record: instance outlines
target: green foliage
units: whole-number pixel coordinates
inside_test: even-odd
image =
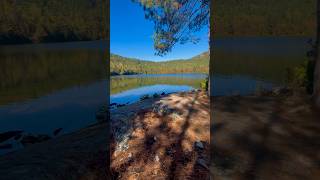
[[[0,44],[36,43],[44,42],[72,41],[105,39],[106,35],[106,28],[105,19],[106,9],[102,7],[106,5],[106,0],[22,0],[0,0]]]
[[[208,88],[209,78],[208,76],[205,80],[200,83],[200,86],[203,90],[208,91]]]
[[[146,61],[135,59],[122,57],[117,55],[111,54],[110,61],[110,71],[111,75],[128,74],[158,74],[181,73],[208,73],[209,65],[209,53],[207,52],[187,60],[175,60],[162,62],[158,62]]]
[[[316,0],[254,0],[221,0],[217,1],[213,1],[212,11],[214,12],[214,17],[210,19],[212,20],[211,24],[214,24],[215,30],[215,36],[309,36],[315,35],[316,25]]]
[[[311,94],[312,93],[313,85],[313,67],[314,69],[313,61],[307,60],[305,62],[299,66],[292,68],[288,68],[286,74],[287,72],[287,83],[289,87],[295,90],[304,89],[309,93]]]
[[[157,55],[163,55],[171,51],[172,47],[178,42],[183,43],[190,41],[194,43],[198,41],[198,39],[192,35],[194,32],[200,30],[204,26],[208,24],[209,18],[210,0],[164,0],[133,0],[134,2],[138,2],[143,8],[145,12],[145,17],[153,22],[155,31],[154,34],[154,46]]]

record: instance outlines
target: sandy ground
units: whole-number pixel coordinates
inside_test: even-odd
[[[205,92],[196,92],[194,93],[182,93],[170,95],[153,102],[153,107],[161,107],[158,109],[169,109],[169,113],[160,113],[154,108],[150,107],[139,111],[132,119],[132,130],[126,143],[127,148],[119,151],[119,143],[111,144],[112,149],[111,160],[111,167],[114,179],[194,179],[209,179],[209,164],[210,160],[209,153],[210,131],[209,108],[209,99]]]

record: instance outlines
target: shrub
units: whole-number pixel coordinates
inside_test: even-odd
[[[200,84],[201,89],[206,90],[204,91],[208,91],[208,87],[209,77],[205,77],[207,78],[202,82]]]
[[[309,60],[307,60],[299,66],[297,67],[291,68],[287,68],[286,73],[286,83],[288,86],[290,88],[294,90],[299,90],[303,89],[307,91],[310,95],[312,93],[313,85],[313,73],[314,65],[313,61]]]

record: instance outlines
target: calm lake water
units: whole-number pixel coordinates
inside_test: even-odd
[[[106,80],[106,62],[104,54],[105,42],[101,41],[96,41],[92,42],[60,43],[40,45],[28,45],[0,46],[0,133],[15,130],[23,130],[25,134],[44,134],[51,135],[54,130],[58,128],[63,128],[60,134],[71,132],[96,122],[96,113],[100,107],[108,102],[108,98],[107,94],[108,84]],[[0,154],[11,150],[0,150]],[[13,145],[18,147],[18,144]]]
[[[111,77],[110,103],[129,104],[134,102],[139,101],[140,97],[147,94],[151,96],[155,93],[160,94],[163,92],[168,93],[178,92],[185,91],[189,91],[193,89],[200,89],[200,83],[206,78],[207,74],[161,74],[159,75],[137,75],[115,76]]]
[[[106,80],[106,62],[104,56],[105,42],[97,42],[59,43],[40,45],[0,46],[0,133],[13,130],[22,130],[26,133],[45,134],[51,135],[56,128],[63,128],[62,133],[68,133],[97,122],[95,116],[98,109],[108,102],[107,88],[109,84]],[[212,94],[216,96],[236,94],[252,94],[258,87],[271,88],[275,86],[285,85],[285,68],[299,66],[306,58],[305,54],[308,49],[307,38],[241,38],[229,39],[216,39],[215,44],[215,49],[213,68],[214,72]],[[200,88],[200,84],[206,76],[205,74],[169,74],[165,75],[146,75],[116,76],[111,78],[110,101],[123,104],[137,102],[141,96],[146,94],[179,92]],[[0,150],[1,154],[10,150]]]
[[[246,95],[254,93],[259,88],[270,89],[276,86],[281,86],[285,85],[286,79],[286,68],[298,66],[306,59],[306,53],[309,48],[307,42],[308,38],[224,38],[215,40],[213,68],[214,76],[210,78],[213,80],[211,91],[214,96],[231,95],[235,94]],[[140,97],[146,94],[150,95],[163,92],[170,93],[172,92],[187,91],[200,88],[200,83],[207,76],[203,74],[189,74],[185,75],[177,74],[170,74],[168,75],[145,75],[123,76],[116,76],[111,78],[111,94],[110,99],[111,103],[119,103],[124,104],[138,101]]]

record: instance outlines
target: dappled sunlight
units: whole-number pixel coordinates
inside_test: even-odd
[[[320,147],[320,137],[318,132],[320,131],[319,116],[312,109],[310,102],[306,101],[307,97],[288,97],[284,98],[268,97],[248,97],[239,98],[235,106],[234,105],[235,97],[220,97],[215,99],[214,110],[215,119],[212,125],[212,152],[211,175],[215,178],[228,177],[232,179],[258,179],[262,178],[267,179],[313,179],[319,175],[319,167],[320,155],[318,150]],[[228,111],[227,106],[231,107],[232,111]]]
[[[117,153],[112,153],[112,159],[111,168],[115,177],[121,179],[145,177],[170,178],[184,178],[208,177],[208,170],[204,166],[208,166],[209,158],[209,136],[210,132],[209,125],[209,113],[205,116],[205,112],[210,112],[209,109],[202,110],[203,107],[208,107],[209,100],[204,92],[200,92],[174,94],[164,97],[159,100],[153,102],[153,108],[141,110],[133,117],[128,117],[128,121],[132,122],[133,129],[127,144],[128,148]],[[199,147],[195,146],[196,141],[200,143]],[[202,167],[198,162],[201,158]]]

